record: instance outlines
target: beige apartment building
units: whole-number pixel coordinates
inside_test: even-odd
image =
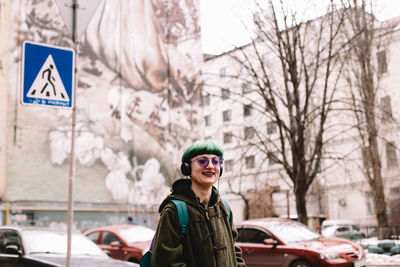
[[[221,179],[219,187],[223,194],[235,204],[237,209],[245,209],[242,195],[254,204],[250,209],[250,216],[276,216],[296,218],[296,207],[292,183],[281,167],[254,147],[248,147],[249,143],[257,144],[253,129],[264,133],[271,141],[278,137],[276,126],[271,118],[262,114],[257,105],[263,105],[263,99],[248,85],[230,77],[244,74],[243,67],[231,58],[241,56],[240,48],[251,55],[251,44],[219,55],[205,55],[204,66],[203,116],[204,134],[206,138],[214,138],[224,146],[225,151],[224,174]],[[347,219],[363,225],[376,225],[371,190],[362,172],[363,164],[363,156],[356,130],[349,128],[344,132],[340,122],[354,123],[354,119],[346,112],[335,112],[330,118],[329,125],[338,125],[327,129],[326,136],[334,141],[328,143],[324,150],[335,155],[342,160],[325,159],[321,162],[321,170],[307,194],[307,209],[310,220],[309,224],[314,227],[323,219]],[[383,45],[377,48],[375,56],[377,66],[382,73],[381,88],[378,93],[376,106],[379,119],[379,146],[389,214],[393,215],[393,201],[400,198],[400,167],[399,163],[400,133],[400,111],[396,108],[400,103],[400,94],[398,88],[400,81],[399,68],[400,58],[400,31],[397,27],[390,40],[384,40]],[[343,77],[338,94],[339,98],[348,96],[349,92]],[[267,60],[271,57],[266,50],[259,53]]]

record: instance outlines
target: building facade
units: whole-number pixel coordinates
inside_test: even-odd
[[[199,1],[107,1],[100,1],[85,29],[78,38],[76,58],[76,85],[75,100],[76,106],[75,153],[76,165],[73,196],[75,211],[75,225],[83,231],[92,226],[122,222],[130,215],[137,221],[154,227],[158,216],[158,205],[169,192],[169,187],[174,180],[181,177],[179,170],[181,155],[186,146],[198,137],[198,105],[200,101],[200,69],[202,58],[200,40]],[[1,19],[0,98],[0,190],[1,224],[11,223],[43,225],[66,222],[67,203],[69,191],[72,110],[20,104],[21,64],[24,57],[22,47],[23,41],[28,41],[61,47],[74,48],[71,31],[66,25],[59,9],[70,8],[65,6],[59,7],[53,0],[39,1],[24,0],[20,1],[0,0]],[[80,8],[87,8],[83,2]],[[43,73],[37,73],[39,80]]]
[[[268,61],[272,57],[267,50],[260,49],[256,57],[250,44],[219,55],[205,55],[204,73],[205,83],[203,94],[203,122],[205,130],[205,137],[216,138],[226,149],[224,168],[224,175],[220,182],[220,189],[233,200],[237,201],[238,208],[246,209],[242,199],[246,198],[252,201],[252,194],[262,194],[254,203],[266,202],[261,210],[254,206],[250,208],[250,217],[258,217],[264,215],[297,218],[292,182],[288,178],[281,166],[274,161],[273,157],[267,157],[255,147],[261,146],[260,139],[273,144],[278,137],[276,125],[273,118],[266,115],[263,101],[259,91],[251,89],[245,78],[246,70],[236,59],[245,54],[250,58],[254,57],[254,65],[258,64],[260,57]],[[341,102],[329,118],[325,139],[330,140],[324,148],[325,158],[321,163],[321,169],[307,194],[307,208],[311,226],[316,228],[321,219],[347,219],[363,225],[376,225],[371,189],[363,172],[365,158],[358,134],[354,126],[356,122],[354,116],[345,100],[350,98],[351,94],[345,80],[345,74],[338,81],[337,103]],[[400,101],[396,86],[399,82],[397,62],[400,60],[398,50],[400,33],[397,27],[390,37],[382,37],[381,44],[374,52],[374,62],[381,79],[376,103],[379,125],[379,150],[382,161],[382,175],[384,180],[389,218],[395,218],[396,210],[396,202],[399,198],[400,178],[398,158],[399,148],[399,114],[394,108]],[[395,224],[400,222],[390,219],[391,223]],[[266,65],[267,71],[275,71]],[[264,134],[264,136],[254,136],[257,134]],[[317,96],[314,101],[319,101]]]

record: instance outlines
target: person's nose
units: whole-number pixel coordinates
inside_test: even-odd
[[[210,168],[214,168],[214,166],[212,162],[212,159],[208,159],[208,161],[207,168],[212,167]]]

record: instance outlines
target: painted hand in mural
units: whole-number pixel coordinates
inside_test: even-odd
[[[108,191],[111,195],[102,197],[102,201],[149,201],[155,203],[160,201],[155,198],[169,193],[164,184],[170,184],[176,177],[178,169],[170,161],[179,160],[178,153],[182,146],[197,133],[194,129],[198,120],[197,109],[192,107],[200,102],[200,69],[202,58],[198,21],[198,1],[175,0],[171,1],[153,0],[122,1],[104,0],[100,5],[88,26],[84,37],[79,44],[76,100],[77,112],[76,137],[76,159],[79,164],[77,176],[83,173],[93,181],[100,177],[104,180],[104,187],[99,189]],[[18,60],[20,36],[29,36],[32,41],[72,47],[69,35],[53,1],[27,1],[26,6],[17,1],[12,1],[12,7],[14,14],[22,14],[16,27],[12,47],[17,47],[13,60]],[[34,110],[23,116],[19,113],[18,119],[39,122],[41,134],[46,133],[50,153],[41,158],[37,165],[49,162],[56,165],[66,165],[70,151],[71,133],[71,112],[55,110],[50,111]],[[143,168],[138,178],[132,179],[132,173],[135,168]],[[17,81],[17,63],[12,72],[11,81]],[[140,158],[140,165],[132,161],[134,157]],[[31,153],[44,153],[35,150]]]
[[[173,16],[180,13],[176,11],[166,15],[168,20],[163,24],[162,19],[157,17],[155,10],[168,8],[163,1],[156,3],[160,6],[155,6],[152,1],[142,0],[134,1],[103,1],[100,7],[102,11],[95,14],[87,28],[85,39],[90,56],[99,60],[117,74],[121,75],[122,79],[131,87],[136,90],[146,90],[152,92],[161,92],[167,88],[188,100],[197,90],[199,86],[199,72],[195,70],[194,66],[200,59],[200,53],[192,53],[184,56],[178,51],[178,47],[186,44],[175,42],[176,36],[171,33],[178,20],[185,21],[184,17],[178,18]],[[178,99],[170,100],[176,104],[180,102]],[[186,45],[190,43],[195,44],[189,40]],[[200,29],[193,27],[196,31]]]

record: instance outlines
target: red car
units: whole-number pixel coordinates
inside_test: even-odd
[[[248,220],[236,225],[239,234],[238,236],[237,245],[242,249],[243,257],[248,267],[263,266],[304,267],[322,267],[326,266],[335,267],[357,267],[366,266],[365,254],[362,248],[355,243],[349,240],[337,238],[324,238],[301,223],[287,219],[277,218],[265,218]]]
[[[97,244],[100,248],[108,253],[110,257],[126,261],[138,263],[150,246],[155,231],[147,227],[137,225],[126,224],[122,225],[114,225],[106,226],[89,230],[84,233],[87,237]]]

